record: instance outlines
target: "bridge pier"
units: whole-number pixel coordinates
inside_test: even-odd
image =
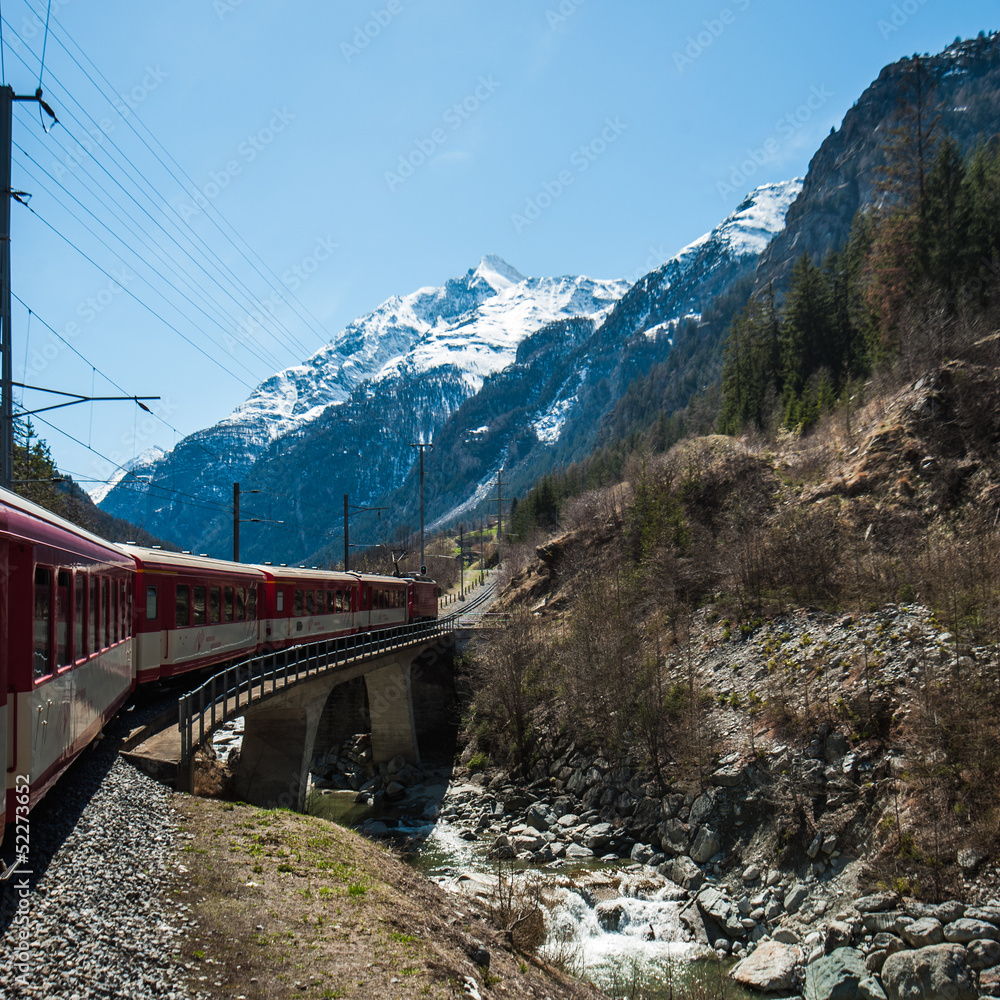
[[[420,760],[413,709],[411,679],[411,660],[391,662],[365,675],[371,723],[373,761],[376,765],[386,763],[398,755],[402,755],[409,763],[419,764]]]
[[[337,686],[363,676],[367,687],[374,764],[386,763],[398,754],[414,765],[420,761],[413,707],[411,667],[421,654],[437,645],[441,640],[434,640],[295,684],[280,690],[246,709],[243,741],[234,786],[235,797],[259,806],[303,810],[317,734],[328,698]]]
[[[312,750],[326,698],[332,685],[319,697],[314,684],[305,684],[291,688],[283,694],[252,707],[245,714],[245,730],[234,790],[237,798],[264,807],[282,806],[295,810],[304,809]]]

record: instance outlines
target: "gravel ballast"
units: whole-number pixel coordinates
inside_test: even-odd
[[[194,995],[178,955],[185,922],[180,908],[169,902],[169,887],[176,867],[171,792],[117,757],[119,742],[139,713],[127,713],[109,727],[105,737],[90,747],[29,816],[28,874],[17,874],[4,887],[0,901],[0,995],[9,998],[60,998],[64,1000],[89,1000],[93,998],[187,998]],[[4,860],[11,861],[13,843],[4,843]],[[7,833],[14,841],[14,826]]]

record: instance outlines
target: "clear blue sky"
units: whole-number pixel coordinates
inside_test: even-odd
[[[299,0],[173,0],[169,3],[53,0],[42,87],[61,124],[44,133],[35,104],[18,105],[14,120],[14,188],[31,193],[31,212],[13,204],[13,290],[33,312],[14,302],[14,377],[51,388],[96,395],[119,394],[91,364],[131,394],[163,396],[158,412],[182,435],[212,424],[229,413],[261,378],[303,358],[350,321],[387,298],[464,273],[486,253],[497,253],[526,274],[635,278],[719,222],[754,185],[804,174],[812,153],[887,62],[999,26],[995,1],[848,0],[832,3],[750,0],[695,2],[580,0]],[[152,444],[171,447],[175,431],[124,402],[69,407],[45,418],[105,456],[123,461]],[[32,94],[38,83],[46,0],[8,0],[2,6],[5,81],[19,94]],[[81,479],[104,478],[113,466],[51,428],[38,424],[59,463]],[[276,313],[266,330],[248,320],[263,301]],[[43,327],[43,320],[65,335],[85,363]],[[42,396],[27,394],[27,407],[44,406]]]

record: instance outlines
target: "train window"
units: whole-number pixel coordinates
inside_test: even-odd
[[[155,621],[158,613],[157,604],[157,588],[154,586],[148,586],[146,590],[146,618],[150,621]]]
[[[311,589],[305,592],[305,615],[312,616],[315,612],[314,593]]]
[[[90,653],[96,652],[98,648],[99,595],[99,580],[95,577],[91,577],[89,590],[88,619],[89,623],[88,632],[88,649]]]
[[[224,621],[231,622],[234,620],[234,587],[228,586],[224,588]]]
[[[202,625],[206,623],[206,586],[195,586],[194,591],[193,614],[193,623],[196,625]]]
[[[57,668],[71,664],[73,659],[70,642],[71,636],[70,628],[71,610],[71,573],[67,570],[59,570],[57,574],[56,609],[56,664]]]
[[[281,612],[283,611],[284,601],[284,592],[279,589],[276,594],[276,611]]]
[[[242,587],[236,588],[236,619],[242,621],[246,621],[246,589]]]
[[[346,591],[344,594],[344,611],[351,612],[353,603],[352,591]]]
[[[190,623],[190,586],[186,585],[177,585],[176,590],[175,615],[175,628],[187,627]]]
[[[103,625],[103,648],[108,648],[111,644],[111,608],[109,598],[109,580],[104,576],[101,580],[102,598],[102,602],[104,614]]]
[[[221,588],[213,585],[210,589],[210,623],[216,623],[220,622],[221,616]]]
[[[303,614],[304,596],[302,590],[295,590],[294,597],[294,617],[301,617]]]
[[[257,587],[253,586],[247,590],[247,620],[256,620]]]
[[[43,677],[51,673],[51,637],[52,571],[44,567],[36,567],[34,581],[34,624],[33,669],[35,679]]]
[[[118,642],[120,637],[120,610],[118,596],[118,587],[116,581],[113,579],[109,581],[109,604],[111,620],[111,629],[109,645]]]
[[[75,657],[79,659],[86,655],[85,638],[86,615],[85,598],[86,578],[82,572],[77,572],[75,579],[75,592],[73,626],[73,641]]]
[[[131,589],[130,582],[122,581],[122,603],[124,628],[124,634],[129,637],[132,633],[131,624],[132,624]]]

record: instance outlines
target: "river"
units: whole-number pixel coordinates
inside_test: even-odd
[[[704,950],[688,941],[680,916],[684,894],[652,869],[625,860],[573,862],[562,860],[548,865],[500,864],[488,854],[497,833],[486,828],[477,833],[470,821],[485,796],[480,786],[450,779],[450,769],[427,769],[425,784],[411,790],[399,804],[382,808],[356,803],[355,791],[311,793],[308,811],[375,837],[392,837],[416,868],[449,891],[475,894],[489,905],[499,878],[514,878],[525,891],[537,893],[545,912],[545,940],[540,952],[575,975],[591,980],[612,996],[638,998],[724,997],[728,1000],[754,996],[739,989],[727,976],[717,959],[707,959]]]

